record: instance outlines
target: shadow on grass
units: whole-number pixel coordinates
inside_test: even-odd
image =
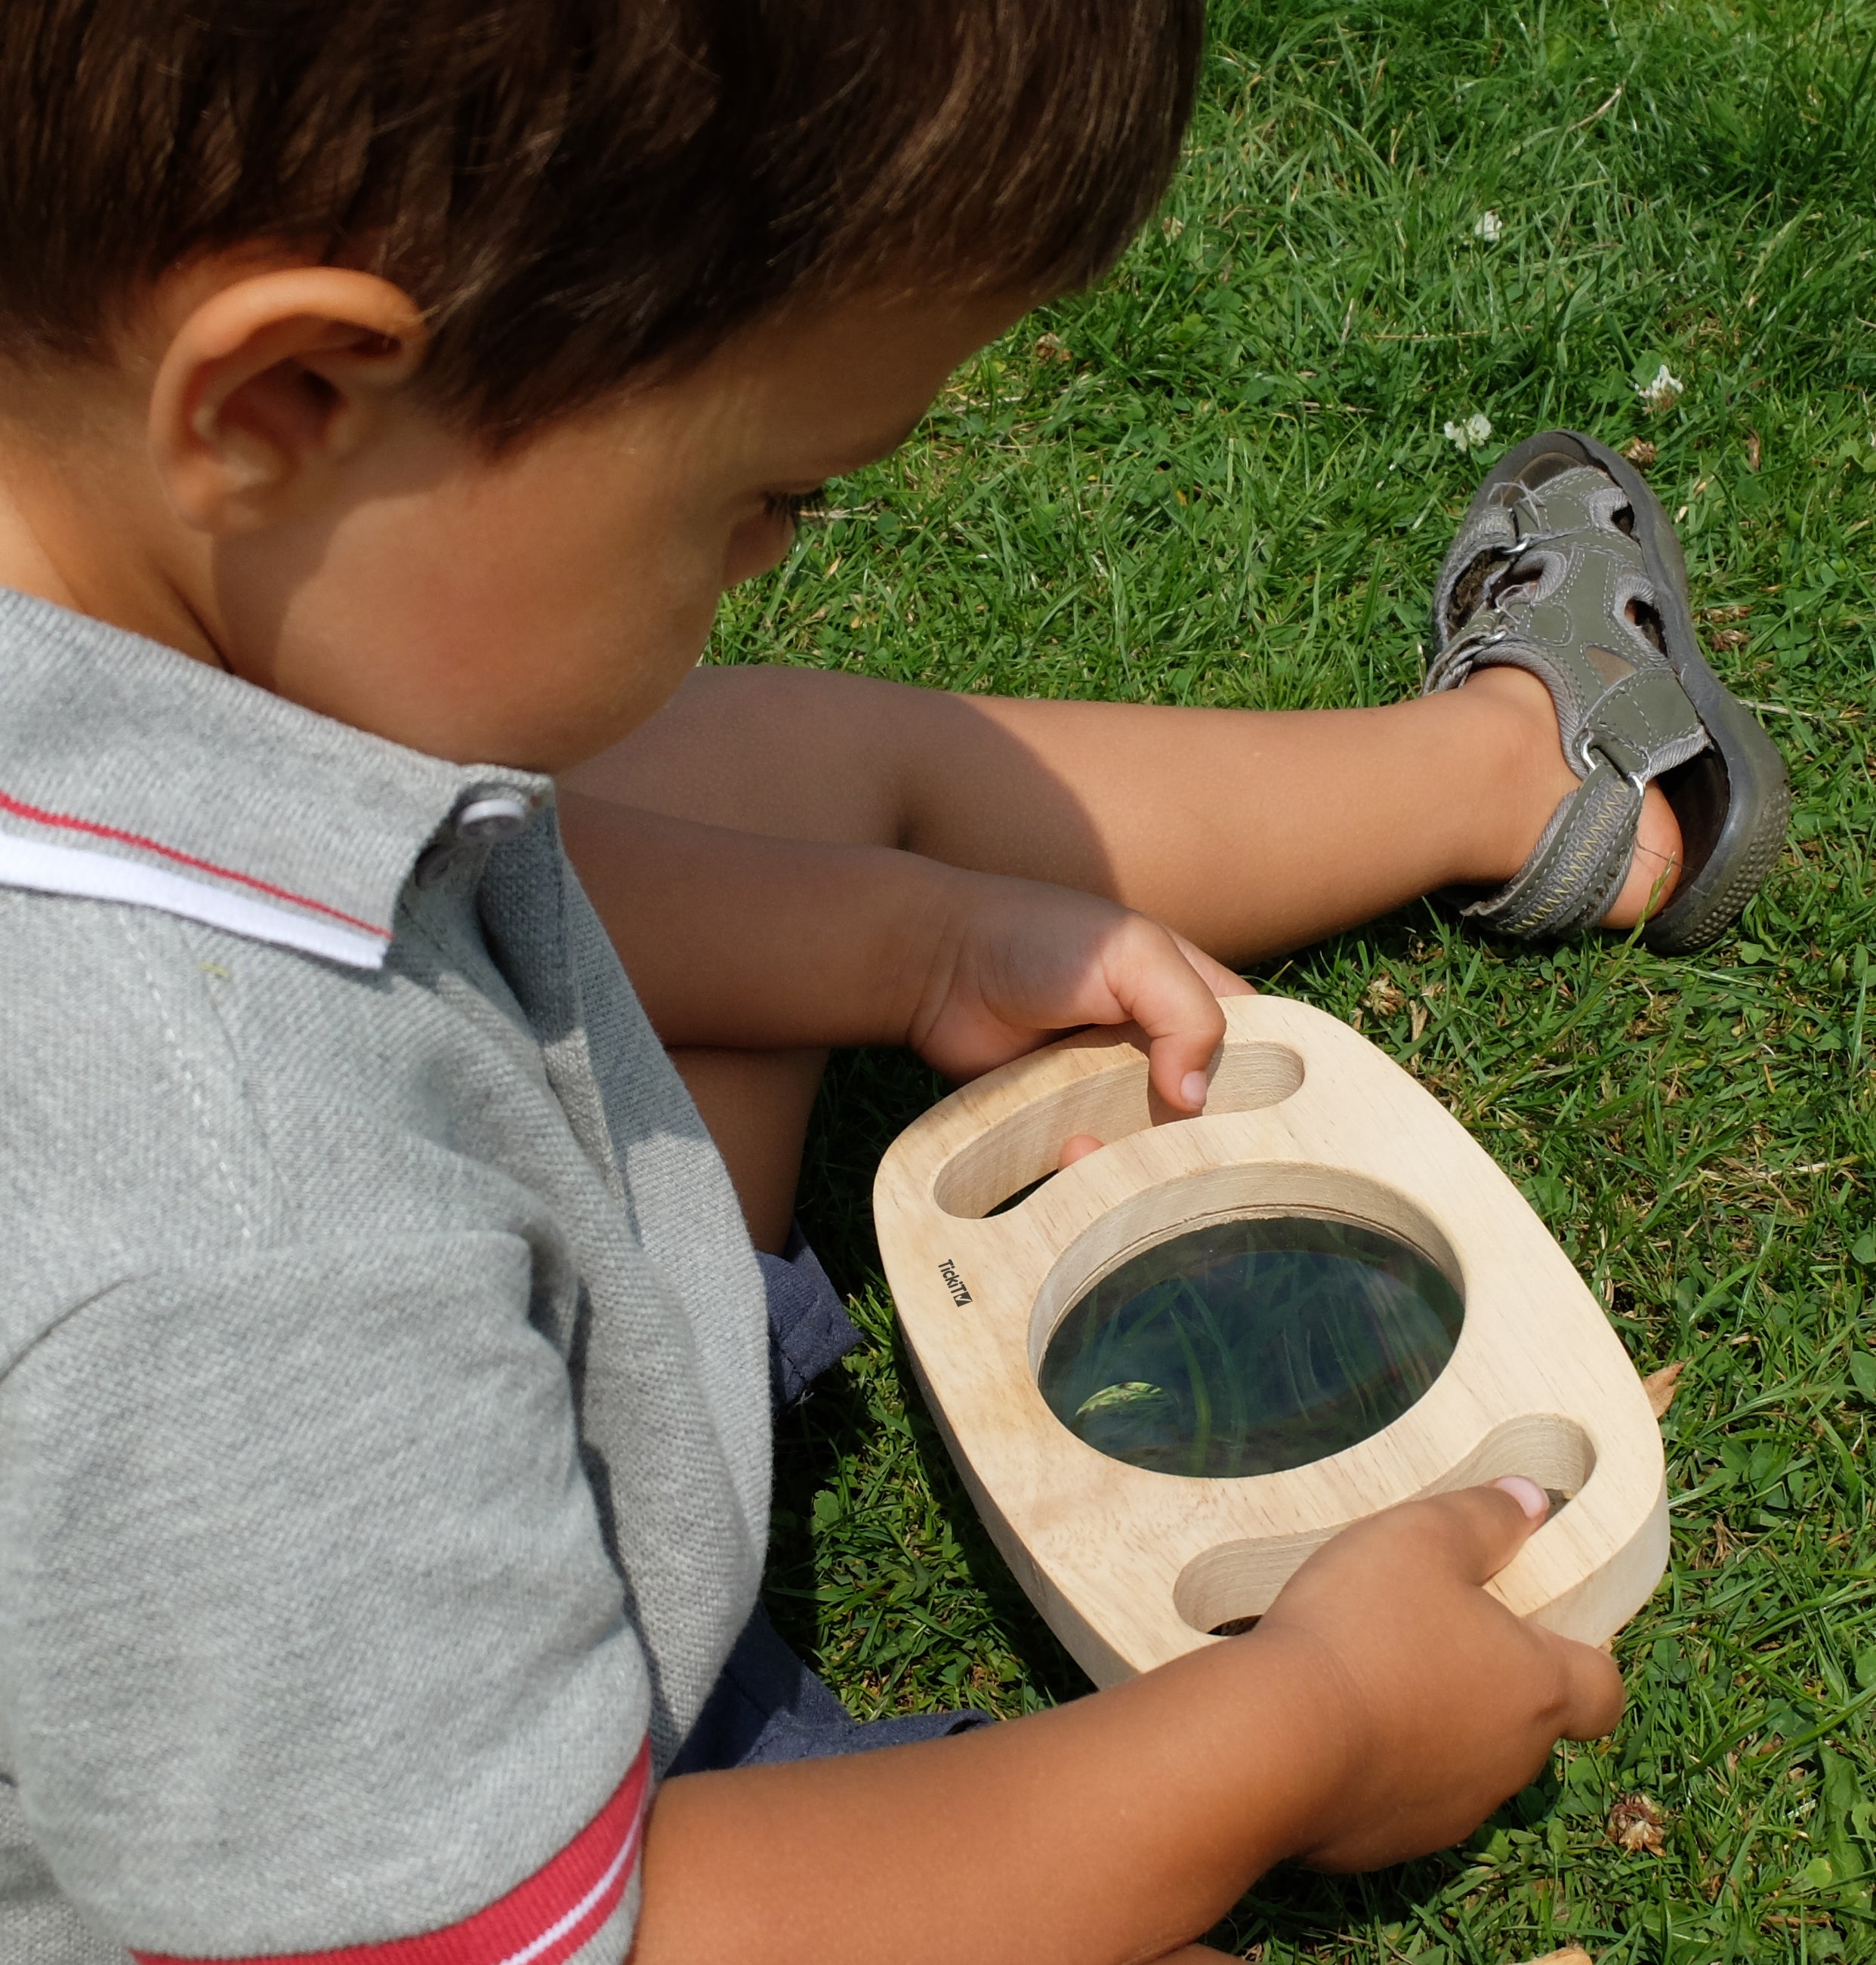
[[[774,1504],[765,1598],[777,1628],[795,1649],[812,1658],[841,1648],[840,1624],[897,1616],[923,1622],[938,1653],[945,1625],[958,1622],[959,1656],[977,1658],[975,1670],[947,1686],[942,1669],[903,1684],[888,1673],[832,1674],[845,1695],[875,1693],[900,1705],[976,1704],[1006,1713],[1076,1696],[1089,1689],[1086,1678],[1035,1612],[983,1527],[917,1391],[911,1361],[890,1314],[871,1217],[871,1183],[880,1157],[896,1135],[945,1092],[944,1082],[909,1053],[864,1050],[835,1057],[818,1103],[805,1156],[801,1212],[804,1230],[863,1333],[862,1346],[818,1383],[806,1401],[777,1423]],[[859,1486],[867,1491],[864,1536],[829,1525],[825,1497]],[[986,1679],[984,1626],[1009,1663]],[[943,1552],[935,1561],[925,1546],[933,1518],[943,1525]]]
[[[854,1374],[837,1368],[803,1406],[783,1417],[777,1434],[774,1519],[764,1598],[778,1630],[800,1655],[813,1658],[829,1639],[825,1612],[838,1612],[845,1590],[822,1586],[814,1516],[815,1497],[826,1491],[855,1442],[877,1428],[876,1373]],[[1034,1609],[980,1523],[936,1429],[918,1404],[915,1390],[904,1419],[906,1451],[955,1542],[944,1581],[948,1593],[968,1592],[1013,1653],[1020,1674],[1020,1701],[1000,1700],[966,1682],[948,1700],[919,1695],[909,1702],[909,1709],[931,1709],[938,1704],[975,1705],[1009,1716],[1016,1705],[1053,1705],[1088,1692],[1089,1682]],[[896,1332],[886,1341],[869,1331],[864,1346],[889,1346],[892,1372],[900,1385],[912,1385],[911,1363]]]

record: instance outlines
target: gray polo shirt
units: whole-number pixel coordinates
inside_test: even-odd
[[[682,1739],[754,1601],[766,1537],[769,1446],[762,1285],[723,1167],[559,848],[549,780],[504,769],[459,769],[320,718],[169,650],[35,600],[0,590],[0,1960],[16,1965],[316,1954],[345,1965],[616,1965],[631,1941],[642,1819],[652,1780]]]

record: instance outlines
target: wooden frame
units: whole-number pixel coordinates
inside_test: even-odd
[[[1082,1034],[991,1073],[949,1097],[906,1130],[885,1156],[874,1189],[878,1237],[902,1323],[927,1401],[988,1529],[1042,1615],[1097,1684],[1109,1683],[1208,1642],[1217,1626],[1261,1613],[1305,1555],[1350,1522],[1405,1499],[1517,1472],[1572,1497],[1490,1586],[1515,1610],[1576,1639],[1604,1642],[1646,1601],[1666,1565],[1668,1536],[1662,1447],[1645,1391],[1600,1306],[1510,1180],[1434,1098],[1384,1054],[1340,1021],[1297,1002],[1261,995],[1227,1001],[1228,1031],[1204,1116],[1155,1125],[1143,1052],[1110,1032]],[[1037,1368],[1052,1332],[1083,1290],[1132,1253],[1207,1219],[1301,1211],[1362,1220],[1402,1237],[1444,1271],[1464,1295],[1465,1319],[1453,1359],[1424,1396],[1380,1433],[1307,1467],[1240,1479],[1188,1478],[1142,1470],[1096,1452],[1055,1419],[1038,1391]],[[1080,1133],[1106,1143],[1004,1212],[991,1211],[1054,1168],[1063,1141]]]

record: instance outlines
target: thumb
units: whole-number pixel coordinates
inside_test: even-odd
[[[1195,1114],[1203,1110],[1208,1089],[1207,1070],[1225,1034],[1225,1021],[1216,997],[1170,932],[1141,916],[1132,918],[1108,969],[1108,986],[1122,1009],[1149,1039],[1149,1073],[1152,1087],[1176,1111]]]
[[[1411,1507],[1432,1506],[1438,1510],[1447,1550],[1456,1572],[1469,1583],[1482,1586],[1511,1561],[1529,1538],[1546,1520],[1549,1507],[1545,1490],[1525,1476],[1510,1475],[1493,1482],[1407,1504]]]
[[[1474,1580],[1482,1584],[1504,1568],[1549,1515],[1549,1500],[1544,1490],[1524,1475],[1511,1475],[1446,1498],[1459,1504],[1472,1518]],[[1626,1696],[1620,1674],[1611,1655],[1592,1646],[1529,1626],[1552,1651],[1557,1671],[1561,1703],[1555,1729],[1562,1736],[1581,1740],[1598,1737],[1612,1730],[1622,1713]]]

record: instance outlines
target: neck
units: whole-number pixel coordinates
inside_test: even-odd
[[[179,649],[199,660],[217,663],[215,651],[175,583],[146,547],[152,532],[145,504],[154,493],[140,452],[132,445],[100,444],[98,432],[75,433],[66,441],[11,420],[0,420],[0,584],[80,612]]]
[[[0,584],[71,607],[77,605],[73,588],[63,574],[34,521],[31,500],[21,497],[6,468],[10,447],[0,443]]]

